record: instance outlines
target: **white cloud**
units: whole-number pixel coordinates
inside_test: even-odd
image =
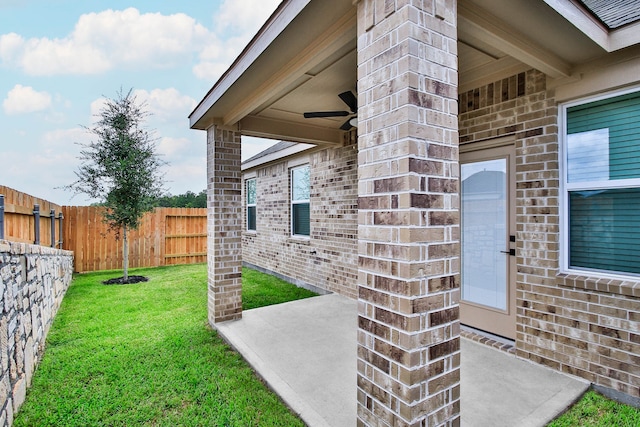
[[[171,193],[176,194],[189,190],[197,192],[206,187],[206,167],[207,163],[206,154],[206,144],[201,141],[195,141],[188,137],[162,137],[159,141],[156,151],[167,165],[164,169]]]
[[[157,148],[157,153],[162,156],[165,161],[172,163],[176,156],[182,156],[193,153],[195,148],[193,142],[187,138],[180,138],[164,137],[160,139]],[[201,157],[206,157],[204,146],[201,152]]]
[[[170,194],[182,194],[187,191],[191,191],[197,193],[206,188],[207,184],[206,169],[206,155],[199,158],[186,159],[179,164],[171,163],[169,168],[167,168],[165,177]]]
[[[143,105],[146,112],[150,113],[150,117],[147,118],[146,128],[152,128],[170,122],[175,122],[177,126],[187,129],[188,125],[187,118],[188,114],[195,108],[197,101],[189,96],[181,94],[177,89],[173,88],[161,89],[157,88],[149,91],[140,89],[134,90],[132,94],[136,99],[137,105]],[[99,119],[107,99],[103,97],[91,102],[90,107],[91,114],[90,123],[95,124]]]
[[[7,63],[12,62],[18,56],[20,51],[23,47],[25,42],[23,38],[19,35],[15,33],[7,33],[9,34],[0,35],[0,60]]]
[[[221,48],[222,43],[217,41],[201,51],[199,56],[200,62],[193,66],[192,70],[195,76],[203,80],[207,80],[214,81],[218,79],[231,64],[239,52],[241,48],[230,48],[230,42],[226,43],[227,48],[225,49]]]
[[[5,112],[10,115],[29,113],[46,110],[51,107],[52,101],[51,95],[45,91],[39,92],[28,86],[24,86],[17,84],[8,92],[7,96],[3,102],[3,107]]]
[[[15,33],[0,35],[0,64],[18,68],[30,75],[82,75],[103,73],[116,68],[157,68],[177,66],[192,60],[192,56],[197,55],[199,61],[191,71],[201,79],[215,80],[221,75],[275,9],[281,0],[225,0],[213,18],[214,26],[212,32],[197,22],[194,18],[182,13],[163,15],[159,13],[140,13],[135,7],[122,10],[109,10],[81,15],[71,33],[62,38],[25,38]]]
[[[76,180],[75,172],[80,164],[79,155],[82,148],[80,144],[87,144],[96,137],[83,128],[78,128],[58,129],[45,132],[37,137],[37,143],[30,149],[27,156],[20,146],[12,145],[3,148],[2,155],[4,168],[0,168],[0,183],[16,189],[59,204],[88,204],[95,201],[82,194],[75,196],[70,192],[60,188]],[[172,194],[180,194],[189,191],[199,192],[206,187],[206,144],[202,141],[194,141],[186,137],[166,137],[159,140],[157,152],[169,164],[161,169],[166,173],[167,191]]]
[[[247,35],[248,37],[252,37],[273,12],[281,0],[224,0],[215,18],[215,22],[218,33],[231,31],[237,34]]]
[[[222,62],[208,61],[203,61],[197,64],[193,67],[193,71],[194,75],[200,79],[205,80],[215,81],[228,69],[232,62],[232,60]]]
[[[148,106],[147,111],[156,117],[162,120],[175,119],[184,121],[188,114],[194,109],[198,101],[186,95],[182,95],[176,88],[170,88],[166,89],[154,89],[150,91],[142,90],[135,90],[133,94],[139,102],[144,102]]]
[[[106,98],[98,98],[90,103],[90,110],[91,116],[88,122],[92,125],[99,121],[101,113],[106,104]]]
[[[198,78],[208,80],[217,80],[229,66],[274,11],[280,0],[225,0],[214,18],[215,35],[218,40],[212,40],[199,54],[200,62],[193,67],[193,72]]]
[[[62,149],[75,155],[79,154],[80,149],[78,144],[82,144],[90,142],[93,136],[90,132],[83,128],[77,127],[78,128],[60,129],[53,130],[44,133],[41,140],[42,149],[46,152],[50,150],[57,151]],[[78,148],[70,148],[74,146]]]
[[[74,158],[66,153],[60,153],[54,159],[41,153],[34,153],[29,157],[20,152],[3,152],[3,168],[0,168],[0,182],[19,191],[44,199],[57,204],[70,204],[72,193],[55,188],[69,184],[74,181],[73,166]],[[46,171],[46,180],[43,180],[43,175],[33,171]],[[82,204],[78,197],[77,203],[72,204]]]
[[[175,194],[183,193],[188,190],[197,192],[206,186],[206,144],[201,135],[190,131],[186,122],[186,116],[195,105],[196,101],[188,96],[182,95],[175,87],[166,89],[135,90],[133,94],[139,103],[145,102],[147,106],[147,111],[152,113],[144,127],[154,132],[154,136],[158,137],[156,151],[162,160],[167,162],[167,166],[163,168],[166,173],[167,186],[170,193]],[[105,98],[98,98],[91,103],[92,123],[99,119],[99,114],[105,103]]]
[[[166,67],[175,65],[189,59],[190,55],[201,50],[212,41],[212,34],[192,18],[182,13],[167,15],[156,13],[141,14],[136,8],[129,8],[121,11],[108,10],[97,13],[84,14],[79,19],[73,31],[66,37],[58,39],[40,38],[25,39],[13,33],[0,36],[0,57],[3,63],[21,68],[29,75],[82,74],[94,74],[101,73],[116,67]]]
[[[19,59],[21,68],[29,75],[81,74],[92,74],[104,72],[113,67],[107,53],[97,47],[83,41],[71,39],[53,39],[42,38],[40,39],[30,39],[25,42],[22,55]]]
[[[81,148],[77,143],[82,143],[90,141],[91,135],[81,128],[70,128],[68,129],[59,129],[45,132],[37,137],[37,141],[28,151],[28,155],[25,154],[24,147],[14,146],[3,148],[3,157],[4,167],[0,169],[0,182],[18,190],[50,201],[59,204],[80,204],[93,202],[83,195],[72,198],[73,193],[60,188],[72,183],[76,178],[74,173],[80,162],[78,158]]]

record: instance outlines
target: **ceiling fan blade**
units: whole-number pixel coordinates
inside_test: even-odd
[[[346,91],[346,92],[341,93],[338,95],[343,102],[349,107],[353,114],[357,112],[357,99],[354,94],[350,91]]]
[[[344,117],[350,115],[350,113],[346,111],[327,111],[323,112],[306,112],[303,114],[304,118],[315,118],[336,117]]]
[[[353,127],[350,122],[351,122],[352,119],[350,118],[340,126],[340,129],[343,130],[347,131],[351,129]]]

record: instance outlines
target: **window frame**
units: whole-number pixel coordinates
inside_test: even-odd
[[[245,180],[245,187],[244,185],[245,193],[245,204],[246,202],[245,211],[245,219],[246,223],[245,230],[249,232],[257,232],[257,180],[255,176],[253,177],[247,177]],[[255,187],[255,198],[254,203],[249,203],[249,193],[248,189],[250,181],[253,182]],[[255,228],[250,228],[249,213],[250,208],[254,209]]]
[[[311,231],[311,227],[310,218],[309,219],[309,234],[298,234],[294,233],[295,228],[296,229],[294,221],[295,217],[294,212],[294,205],[301,204],[307,204],[310,211],[310,192],[311,186],[309,181],[309,199],[294,200],[294,171],[304,168],[309,168],[309,177],[311,172],[309,163],[305,163],[294,166],[289,169],[289,173],[290,209],[290,235],[295,238],[308,239],[310,238]]]
[[[567,112],[569,108],[586,104],[618,97],[633,93],[640,92],[640,86],[636,85],[624,89],[609,91],[598,95],[584,97],[559,104],[558,108],[559,142],[558,152],[559,160],[559,201],[560,206],[559,270],[560,274],[565,274],[583,276],[636,281],[640,279],[640,274],[610,270],[604,270],[570,266],[570,238],[569,234],[570,230],[569,204],[570,192],[581,191],[640,188],[640,178],[631,178],[616,180],[603,180],[568,182],[568,151]]]

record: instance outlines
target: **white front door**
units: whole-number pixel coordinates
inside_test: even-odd
[[[503,146],[467,151],[461,148],[461,175],[460,179],[461,209],[461,323],[515,340],[516,329],[515,314],[515,275],[516,271],[515,256],[515,150],[513,144]]]

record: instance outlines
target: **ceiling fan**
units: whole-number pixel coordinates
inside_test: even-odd
[[[358,124],[357,119],[357,98],[350,90],[339,94],[339,98],[349,107],[350,111],[333,111],[311,112],[306,112],[303,114],[305,118],[316,118],[339,117],[353,116],[340,126],[340,129],[345,130],[349,130],[353,127],[357,127]]]

